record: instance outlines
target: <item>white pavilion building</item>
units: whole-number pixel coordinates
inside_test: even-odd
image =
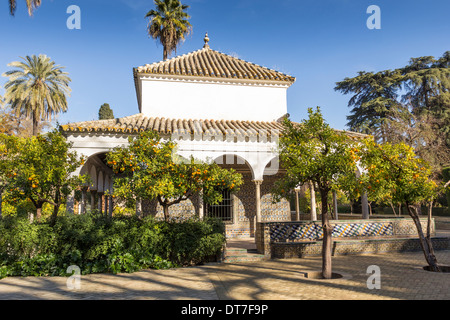
[[[112,189],[112,170],[104,163],[105,155],[114,147],[127,145],[129,137],[146,130],[155,130],[165,139],[171,139],[178,144],[178,153],[187,158],[192,155],[198,160],[213,161],[226,168],[233,168],[243,175],[245,183],[237,194],[224,193],[224,201],[218,206],[207,206],[198,197],[171,208],[171,215],[217,216],[225,221],[227,237],[245,237],[254,236],[256,222],[291,221],[291,209],[287,199],[273,205],[271,198],[271,190],[275,181],[284,173],[279,166],[276,151],[279,133],[282,128],[281,120],[287,116],[287,90],[295,81],[294,77],[239,59],[211,49],[206,35],[204,47],[200,50],[170,59],[139,67],[133,70],[139,113],[125,118],[74,123],[61,126],[62,131],[78,153],[87,156],[88,160],[80,170],[80,174],[88,173],[94,183],[88,189],[91,199],[86,199],[86,191],[75,210],[82,213],[88,203],[103,211],[112,212],[112,199],[103,195]],[[142,204],[139,208],[143,215],[162,215],[162,210],[156,202]]]

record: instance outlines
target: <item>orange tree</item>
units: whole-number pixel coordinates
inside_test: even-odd
[[[46,202],[54,207],[50,222],[54,225],[60,207],[65,204],[69,195],[85,181],[85,177],[72,174],[83,164],[84,159],[77,156],[76,152],[70,150],[71,146],[61,134],[55,130],[44,135],[40,135],[28,138],[0,135],[1,152],[4,160],[0,168],[6,187],[7,199],[12,202],[23,199],[32,202],[36,210],[36,217],[40,221],[43,206]]]
[[[129,202],[134,202],[139,199],[144,200],[157,200],[163,209],[165,221],[170,219],[169,208],[174,205],[187,200],[197,194],[201,194],[205,202],[209,204],[216,204],[222,201],[222,191],[227,189],[233,192],[237,192],[243,183],[242,176],[234,171],[221,168],[215,163],[210,164],[192,160],[186,160],[176,156],[176,144],[171,141],[163,141],[155,131],[141,132],[136,138],[130,137],[128,146],[116,148],[107,155],[107,164],[112,167],[115,174],[114,181],[114,196]]]
[[[282,197],[287,197],[289,191],[300,185],[311,181],[317,185],[321,196],[323,237],[322,261],[322,276],[327,279],[332,278],[332,263],[331,259],[332,249],[332,234],[333,228],[329,222],[328,205],[328,194],[333,190],[343,190],[350,186],[354,186],[356,181],[357,161],[355,142],[351,141],[345,133],[335,131],[325,122],[319,108],[315,111],[308,109],[309,119],[297,124],[285,119],[284,128],[280,137],[279,152],[281,164],[286,171],[284,177],[276,182],[273,194],[276,202]]]
[[[418,211],[418,206],[425,203],[432,203],[436,198],[442,189],[432,178],[432,169],[428,163],[416,156],[413,148],[403,143],[395,144],[388,143],[380,144],[376,143],[373,139],[368,139],[364,141],[364,147],[359,150],[360,161],[365,170],[360,176],[357,189],[358,188],[367,192],[369,199],[376,202],[389,202],[404,205],[415,224],[417,229],[421,245],[427,262],[433,271],[439,271],[430,236],[430,229],[431,211],[429,211],[428,228],[427,236],[425,236],[419,216]]]
[[[7,144],[4,138],[8,136],[2,134],[0,137],[0,218],[2,218],[2,211],[3,195],[8,185],[8,179],[12,177],[12,161],[11,161],[14,157],[14,155],[8,152]]]

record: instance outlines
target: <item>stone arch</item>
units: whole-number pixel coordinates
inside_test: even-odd
[[[107,152],[103,151],[101,152],[93,152],[87,159],[84,165],[78,170],[78,174],[82,175],[86,175],[90,178],[89,182],[83,185],[81,198],[79,204],[79,213],[86,213],[86,208],[90,208],[90,210],[97,209],[101,211],[107,212],[106,204],[107,199],[104,194],[105,191],[112,189],[112,169],[107,165],[105,160]]]
[[[214,161],[221,167],[227,169],[233,169],[242,175],[244,184],[240,188],[240,190],[233,194],[233,222],[226,225],[228,237],[253,236],[256,223],[255,182],[255,171],[256,163],[252,161],[251,155],[243,153],[243,154],[231,152],[223,152],[223,153],[215,157]]]
[[[215,157],[214,162],[219,163],[217,164],[232,165],[239,165],[248,164],[248,160],[244,157],[243,156],[238,154],[239,153],[224,152],[224,153],[219,155]]]
[[[79,175],[88,174],[91,179],[90,188],[93,190],[97,190],[102,193],[106,188],[105,181],[106,177],[112,177],[112,169],[107,165],[105,160],[107,152],[103,151],[104,152],[100,152],[94,153],[88,157],[86,162],[79,170]]]

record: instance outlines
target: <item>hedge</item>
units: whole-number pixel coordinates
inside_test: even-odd
[[[82,274],[97,273],[130,273],[145,269],[155,269],[170,268],[194,265],[215,260],[220,253],[225,243],[224,227],[222,222],[215,220],[202,221],[195,219],[179,222],[171,222],[157,221],[151,217],[140,220],[134,217],[120,217],[111,219],[90,215],[69,215],[57,218],[56,226],[52,227],[45,223],[30,223],[28,219],[17,217],[6,217],[0,220],[0,278],[8,276],[68,276],[67,268],[72,265],[79,266]]]

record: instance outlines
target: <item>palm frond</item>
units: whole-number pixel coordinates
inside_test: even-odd
[[[157,38],[164,48],[164,60],[167,59],[168,55],[176,50],[180,42],[184,41],[186,35],[190,33],[192,26],[188,20],[191,17],[185,12],[190,6],[181,4],[179,0],[155,0],[155,9],[149,10],[145,17],[150,19],[147,28],[149,36],[156,40]]]
[[[57,65],[48,57],[44,55],[37,56],[33,55],[21,59],[24,61],[13,62],[8,65],[17,68],[4,73],[4,76],[9,77],[9,81],[5,85],[5,103],[9,104],[11,108],[17,116],[22,115],[28,118],[33,118],[33,121],[37,123],[43,120],[48,120],[59,113],[67,111],[67,97],[70,93],[69,84],[71,80],[61,66]]]

